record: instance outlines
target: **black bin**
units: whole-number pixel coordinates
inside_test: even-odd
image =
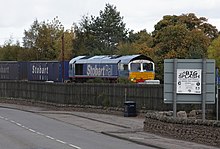
[[[124,104],[124,117],[128,117],[137,116],[136,111],[136,103],[133,101],[125,101]]]

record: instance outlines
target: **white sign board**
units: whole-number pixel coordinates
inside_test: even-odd
[[[200,69],[177,69],[177,93],[180,94],[201,94],[201,90],[202,86],[201,87],[202,81],[201,83],[202,79],[201,80],[202,73],[201,75],[202,70]]]

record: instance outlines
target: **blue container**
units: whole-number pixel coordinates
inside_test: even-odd
[[[60,63],[59,68],[59,82],[68,81],[69,79],[69,61],[64,61],[62,62],[58,62]],[[63,68],[64,66],[64,70]]]
[[[57,61],[31,61],[28,67],[28,80],[31,81],[47,81],[62,82],[63,79],[62,78],[64,75],[64,81],[68,79],[68,61],[64,61],[64,63]],[[64,70],[62,70],[62,66],[64,66]]]
[[[28,80],[28,70],[29,62],[18,62],[19,67],[18,71],[19,69],[18,75],[19,73],[18,79],[21,80]]]
[[[9,62],[11,61],[1,61],[0,64],[0,79],[3,80],[17,80],[19,75],[18,72],[19,74],[19,66],[17,62],[13,61]]]

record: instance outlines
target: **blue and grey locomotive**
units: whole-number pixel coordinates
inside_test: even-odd
[[[142,55],[128,55],[124,56],[116,55],[104,55],[100,56],[78,56],[72,59],[69,63],[69,78],[73,81],[77,81],[81,82],[87,80],[87,79],[100,78],[106,79],[115,80],[120,77],[126,77],[133,82],[143,82],[146,80],[154,80],[155,76],[155,67],[154,63],[152,59],[146,56]]]

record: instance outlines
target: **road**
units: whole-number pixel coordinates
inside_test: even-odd
[[[144,146],[140,145],[127,141],[108,136],[98,132],[93,131],[76,126],[60,121],[53,119],[34,113],[17,110],[14,109],[0,108],[0,148],[3,149],[135,149],[150,149],[151,147]]]

